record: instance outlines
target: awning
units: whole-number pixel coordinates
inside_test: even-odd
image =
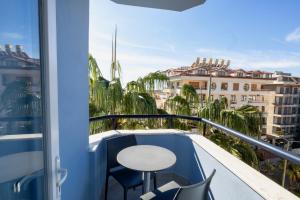
[[[206,0],[110,0],[116,3],[121,4],[136,6],[145,7],[162,9],[169,10],[179,11],[183,11],[196,6],[203,4]]]

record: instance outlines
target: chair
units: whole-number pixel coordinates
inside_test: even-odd
[[[140,199],[143,200],[204,200],[208,199],[208,195],[209,187],[211,181],[216,171],[215,169],[214,169],[211,175],[205,180],[199,183],[193,185],[185,186],[181,186],[177,183],[174,181],[172,181],[158,188],[156,191],[147,193],[141,196]]]
[[[127,135],[123,136],[120,136],[108,139],[107,140],[107,168],[106,172],[105,193],[105,200],[107,200],[108,184],[109,177],[111,176],[123,187],[124,195],[124,200],[128,199],[127,198],[127,193],[128,189],[134,188],[143,184],[142,175],[142,174],[143,173],[132,170],[126,168],[120,165],[117,161],[117,154],[122,150],[125,148],[132,146],[137,145],[136,139],[134,135]],[[156,189],[156,176],[154,176],[154,186]]]

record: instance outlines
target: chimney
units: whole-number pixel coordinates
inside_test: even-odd
[[[12,51],[12,45],[8,44],[6,44],[5,46],[5,50],[9,55]]]
[[[196,62],[197,66],[200,62],[200,58],[198,57],[197,57]]]
[[[230,65],[230,60],[227,60],[227,65],[226,63],[227,67]]]
[[[22,54],[23,52],[23,46],[21,45],[17,45],[15,46],[16,50],[17,55],[18,54]]]
[[[220,65],[223,66],[224,66],[224,59],[222,59]]]
[[[218,64],[219,59],[216,59],[215,61],[215,65],[219,65]]]

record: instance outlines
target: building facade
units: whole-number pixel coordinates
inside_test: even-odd
[[[0,44],[0,96],[8,85],[16,81],[24,81],[31,85],[32,92],[40,95],[40,90],[39,86],[40,82],[40,64],[39,59],[35,58],[31,58],[23,49],[22,45],[16,45],[14,48],[11,44],[6,44],[3,49]]]
[[[191,66],[169,69],[163,72],[170,78],[169,82],[163,90],[157,91],[156,99],[159,107],[163,107],[166,100],[170,97],[180,94],[181,87],[185,84],[192,85],[196,90],[199,96],[200,104],[205,104],[210,92],[210,100],[219,99],[225,96],[228,100],[228,107],[234,109],[246,105],[252,105],[258,108],[263,114],[263,133],[270,137],[297,137],[299,132],[299,125],[300,119],[299,115],[300,111],[299,99],[300,93],[300,78],[291,76],[290,74],[279,72],[272,73],[261,71],[248,71],[241,69],[234,70],[229,68],[230,60],[214,59],[198,58]],[[211,82],[211,89],[209,92],[210,80]]]

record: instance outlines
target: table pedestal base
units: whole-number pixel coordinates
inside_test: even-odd
[[[144,194],[150,192],[151,188],[150,190],[151,180],[151,172],[143,172],[143,192]]]

